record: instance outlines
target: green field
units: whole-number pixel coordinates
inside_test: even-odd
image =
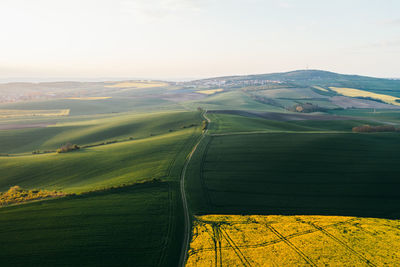
[[[206,140],[195,157],[190,170],[192,177],[188,182],[189,199],[195,214],[215,213],[220,214],[308,214],[381,217],[388,218],[396,218],[400,215],[397,208],[400,204],[399,181],[400,172],[396,166],[399,161],[400,137],[398,133],[369,134],[332,133],[277,133],[211,136]]]
[[[75,143],[81,145],[88,145],[95,144],[106,141],[120,141],[130,139],[140,139],[152,136],[158,136],[167,133],[180,131],[186,127],[193,126],[191,127],[199,126],[199,115],[194,112],[170,112],[157,112],[146,114],[138,114],[132,113],[122,114],[118,116],[108,116],[104,118],[85,118],[79,117],[73,121],[69,120],[61,120],[56,124],[41,128],[32,128],[13,130],[0,130],[0,153],[13,153],[30,152],[37,149],[44,150],[54,150],[68,142]]]
[[[107,266],[113,265],[172,266],[178,261],[182,239],[182,218],[179,189],[179,180],[183,162],[200,135],[201,116],[199,112],[166,112],[146,114],[128,114],[95,119],[77,117],[75,121],[71,119],[45,128],[38,128],[0,131],[3,136],[2,151],[29,152],[20,154],[0,157],[0,191],[6,191],[10,186],[18,185],[26,189],[46,189],[78,194],[61,199],[44,201],[0,209],[0,238],[7,241],[6,246],[0,246],[0,257],[4,266],[51,265],[60,263],[64,265]],[[66,140],[85,145],[107,140],[117,140],[117,143],[95,146],[64,154],[50,153],[35,155],[30,154],[30,149],[41,149],[56,148],[57,141],[62,144]],[[20,140],[27,140],[25,144]]]
[[[74,116],[79,115],[90,115],[121,112],[136,111],[141,112],[149,110],[155,111],[158,110],[162,110],[178,108],[174,102],[158,98],[148,96],[132,97],[119,96],[108,99],[90,100],[59,99],[29,102],[25,102],[5,104],[0,104],[0,109],[35,110],[70,109],[70,115]]]
[[[180,245],[179,241],[180,232],[175,223],[177,221],[176,192],[166,183],[149,184],[134,186],[54,200],[34,203],[0,209],[0,257],[2,266],[109,266],[113,265],[136,266],[173,265],[175,255],[179,253]]]
[[[353,127],[365,124],[369,124],[373,125],[377,122],[363,120],[363,118],[358,119],[338,120],[307,120],[287,121],[283,121],[261,118],[263,117],[246,114],[244,115],[221,113],[210,113],[207,115],[213,123],[211,123],[209,128],[211,134],[241,133],[242,132],[318,132],[334,131],[339,132],[351,132],[352,128]]]
[[[244,92],[236,90],[236,91],[227,92],[209,96],[203,100],[197,101],[191,101],[183,103],[185,107],[194,109],[200,107],[211,110],[216,109],[226,109],[249,110],[276,111],[282,111],[282,108],[262,103],[256,101],[246,94]]]

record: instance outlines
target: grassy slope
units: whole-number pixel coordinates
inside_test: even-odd
[[[84,149],[79,151],[62,154],[50,154],[0,158],[0,171],[2,175],[0,179],[0,190],[6,190],[9,186],[18,185],[26,189],[34,188],[55,189],[70,192],[80,192],[112,186],[133,183],[142,180],[156,178],[163,178],[168,176],[168,170],[174,159],[191,136],[196,133],[193,128],[161,136],[136,141],[132,141]]]
[[[107,119],[108,124],[92,124],[87,121],[82,123],[86,128],[93,127],[85,137],[90,141],[97,136],[105,138],[108,134],[119,136],[129,133],[142,139],[83,149],[65,154],[55,154],[31,155],[0,158],[0,191],[17,184],[25,188],[45,188],[77,193],[114,186],[127,185],[146,179],[161,178],[164,182],[107,190],[100,192],[0,209],[1,216],[0,222],[0,238],[7,241],[7,247],[0,245],[2,266],[47,265],[57,264],[94,266],[127,265],[152,266],[158,263],[162,266],[175,266],[180,253],[182,234],[182,218],[179,188],[179,177],[184,160],[200,134],[200,127],[180,128],[184,125],[201,124],[200,112],[185,112],[164,114]],[[68,125],[61,125],[62,130],[68,129]],[[150,132],[158,135],[149,137]],[[172,127],[175,131],[169,132]],[[66,132],[60,133],[69,136]]]
[[[345,110],[332,110],[328,111],[329,113],[337,115],[341,115],[358,117],[362,117],[366,119],[370,120],[393,123],[399,125],[400,123],[400,111],[392,110],[382,110],[364,109],[347,109]]]
[[[165,250],[166,241],[171,238],[168,234],[169,221],[177,220],[169,216],[177,216],[172,211],[171,201],[173,193],[166,183],[157,183],[149,185],[142,185],[89,194],[77,197],[72,197],[11,207],[0,209],[0,239],[4,241],[0,245],[1,266],[112,266],[116,265],[133,266],[153,266],[161,263],[170,264],[161,258]]]
[[[211,134],[216,134],[238,132],[261,131],[279,132],[283,131],[346,131],[350,132],[354,126],[365,124],[368,123],[360,118],[360,120],[332,120],[328,121],[314,120],[292,121],[275,121],[257,117],[248,117],[239,115],[225,114],[217,114],[215,113],[206,115],[211,119],[212,122],[209,129]],[[373,122],[369,122],[370,124],[374,124]]]
[[[103,118],[90,119],[83,120],[79,117],[74,121],[62,121],[58,124],[49,126],[45,128],[33,128],[13,130],[0,130],[0,153],[7,153],[30,152],[37,149],[44,150],[54,150],[68,142],[75,143],[81,145],[113,140],[132,138],[137,139],[167,133],[171,130],[181,130],[183,126],[187,126],[191,124],[196,124],[197,116],[194,112],[157,112],[159,113],[141,114],[126,114],[118,116],[111,116]]]
[[[168,109],[174,108],[178,108],[174,102],[148,96],[144,96],[142,97],[114,97],[110,99],[98,100],[79,100],[63,99],[28,102],[23,102],[4,104],[0,104],[0,109],[25,109],[32,110],[37,109],[41,110],[48,109],[70,109],[70,115],[74,116],[77,115],[93,115],[103,113],[123,112],[136,110],[134,111],[159,110],[165,110],[168,105]]]
[[[210,96],[202,100],[198,101],[191,101],[184,104],[186,107],[193,108],[202,107],[202,108],[211,110],[216,109],[229,109],[248,110],[271,111],[281,111],[281,108],[266,104],[261,103],[254,100],[249,96],[243,92],[239,90],[235,91],[227,92]]]

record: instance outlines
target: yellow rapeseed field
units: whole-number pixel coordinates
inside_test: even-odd
[[[204,90],[196,91],[196,93],[197,93],[209,95],[215,94],[215,93],[224,91],[224,89],[220,89],[222,88],[218,89]]]
[[[117,83],[110,85],[105,85],[105,87],[112,88],[136,88],[140,89],[144,88],[161,87],[169,85],[166,83],[161,82],[145,81],[135,81],[133,82],[123,82]]]
[[[67,98],[65,99],[76,100],[97,100],[110,99],[113,97],[69,97],[71,98]]]
[[[70,109],[50,110],[24,110],[4,109],[0,109],[0,118],[12,118],[16,117],[37,116],[68,116],[70,112]]]
[[[375,93],[357,89],[349,88],[348,88],[328,87],[332,90],[336,92],[345,96],[354,97],[367,97],[383,101],[383,102],[391,104],[400,106],[400,103],[395,101],[400,99],[400,98],[388,95],[380,94]]]
[[[247,216],[235,215],[206,215],[197,217],[194,222],[193,233],[187,266],[324,266],[397,266],[400,262],[400,220],[331,216],[269,216],[251,215]]]

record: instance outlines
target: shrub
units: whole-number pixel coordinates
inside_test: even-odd
[[[203,120],[202,123],[202,129],[203,131],[207,129],[208,123],[208,121],[207,120]]]
[[[58,149],[57,148],[57,153],[64,153],[80,149],[80,147],[79,146],[75,144],[68,143],[62,146]]]
[[[291,111],[303,113],[320,112],[326,111],[326,109],[319,106],[315,104],[311,103],[305,103],[303,104],[298,104],[288,109]]]
[[[25,202],[35,200],[43,199],[47,198],[56,197],[66,196],[66,194],[61,192],[54,191],[40,190],[36,189],[32,190],[25,190],[18,186],[13,186],[6,192],[0,192],[0,206],[4,206],[12,204]]]

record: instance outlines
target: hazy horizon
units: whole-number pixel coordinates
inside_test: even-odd
[[[135,77],[148,79],[185,80],[222,76],[280,72],[302,69],[319,69],[342,73],[387,78],[400,78],[400,14],[400,3],[394,0],[344,1],[329,2],[312,0],[303,1],[283,0],[218,1],[212,0],[123,0],[51,1],[3,0],[0,4],[0,19],[2,51],[0,65],[0,81],[16,79],[100,79],[104,77]]]
[[[211,78],[238,76],[255,75],[275,73],[282,73],[294,71],[300,71],[298,70],[287,70],[289,71],[277,72],[252,73],[240,74],[234,74],[218,76],[191,77],[24,77],[4,78],[0,78],[0,84],[7,83],[13,83],[22,82],[31,83],[54,82],[99,82],[114,81],[137,80],[150,80],[172,82],[185,82],[204,79]],[[398,77],[386,77],[370,76],[366,76],[369,77],[378,78],[399,80],[400,76]],[[356,75],[365,76],[355,73],[344,73],[338,72],[338,74],[351,75]],[[328,70],[320,70],[325,71],[331,72]]]

